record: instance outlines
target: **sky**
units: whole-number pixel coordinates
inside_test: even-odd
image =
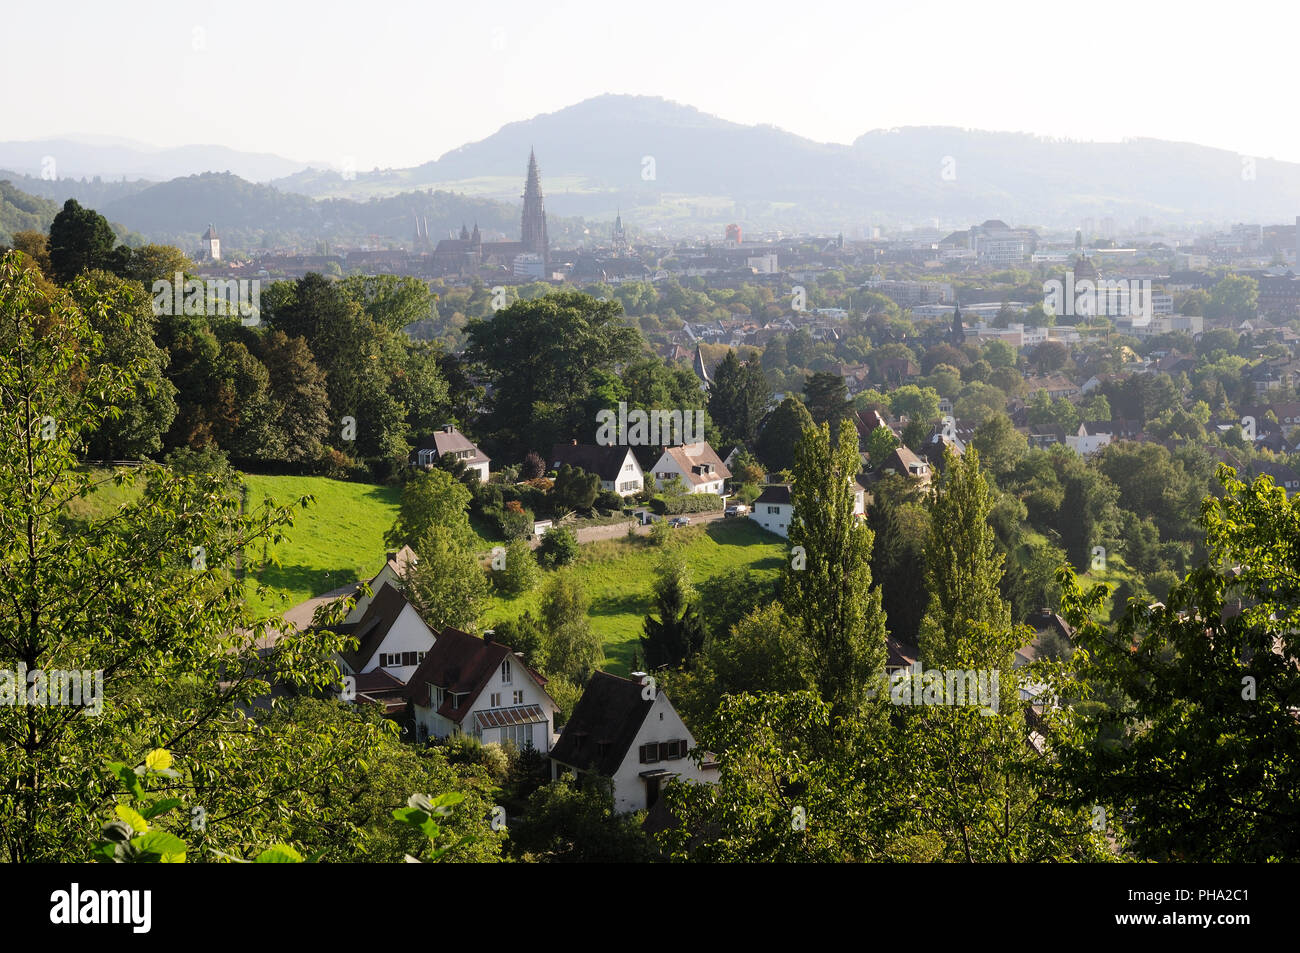
[[[1253,156],[1300,161],[1300,124],[1290,121],[1298,71],[1293,40],[1300,13],[1293,0],[1214,8],[1164,2],[986,3],[908,0],[899,3],[633,0],[522,2],[212,0],[63,2],[6,5],[0,15],[0,140],[80,136],[116,137],[161,146],[209,143],[338,166],[403,167],[426,162],[503,126],[608,92],[660,96],[739,123],[767,123],[818,141],[847,143],[868,130],[909,125],[944,125],[1104,141],[1143,137],[1195,142]]]

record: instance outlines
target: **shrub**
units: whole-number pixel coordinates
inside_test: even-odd
[[[673,529],[667,521],[661,519],[651,524],[649,535],[649,539],[652,544],[658,546],[665,546],[672,537]]]
[[[566,527],[553,527],[546,532],[542,538],[537,557],[543,566],[551,568],[567,565],[577,558],[580,549],[575,534]]]
[[[536,585],[540,576],[540,571],[531,549],[525,539],[513,539],[506,548],[504,569],[493,571],[492,578],[498,589],[508,594],[517,595],[531,591]]]
[[[621,510],[623,506],[623,498],[618,493],[608,490],[601,490],[597,495],[595,501],[595,506],[600,509],[604,510],[615,511]]]
[[[719,494],[686,494],[678,496],[673,496],[656,501],[656,511],[668,515],[717,511],[723,509],[723,499]]]

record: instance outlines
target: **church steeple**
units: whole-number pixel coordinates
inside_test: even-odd
[[[960,347],[965,341],[964,325],[961,316],[959,302],[955,307],[952,328],[950,336],[951,343],[955,346]]]
[[[543,275],[549,277],[549,246],[539,168],[533,151],[531,148],[524,193],[521,226],[521,241],[526,251],[539,255],[543,265]]]

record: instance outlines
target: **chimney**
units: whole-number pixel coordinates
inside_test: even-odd
[[[483,640],[487,643],[492,643],[494,640],[494,629],[489,629],[484,631],[483,636]]]
[[[444,424],[441,429],[445,433],[449,434],[453,432],[455,428],[453,424]]]

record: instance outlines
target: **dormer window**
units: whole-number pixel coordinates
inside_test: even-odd
[[[512,676],[511,663],[509,659],[504,659],[501,664],[501,680],[502,684],[511,684],[512,680]]]

